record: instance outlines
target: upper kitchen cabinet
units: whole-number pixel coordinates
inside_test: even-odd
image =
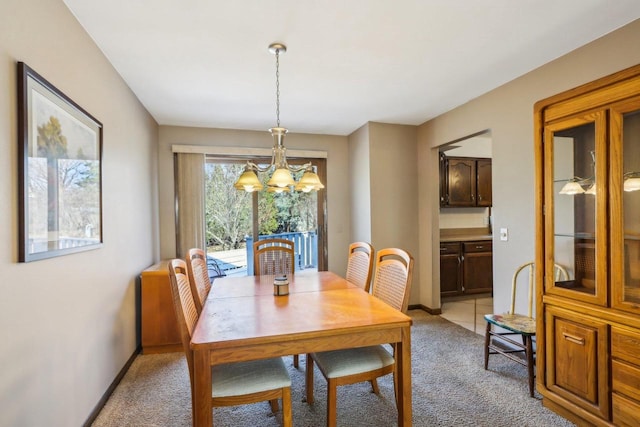
[[[440,157],[440,205],[443,207],[490,207],[492,203],[491,158],[450,157],[441,152]]]

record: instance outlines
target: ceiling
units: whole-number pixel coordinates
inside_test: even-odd
[[[417,125],[481,95],[640,17],[640,0],[304,0],[188,0],[63,0],[138,98],[160,125],[169,125],[264,130],[276,125],[275,56],[268,52],[270,42],[283,42],[289,49],[280,59],[280,124],[293,132],[347,135],[369,121]]]

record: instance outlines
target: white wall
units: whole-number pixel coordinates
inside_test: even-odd
[[[620,29],[461,106],[422,125],[419,130],[419,162],[433,164],[437,161],[438,146],[489,128],[492,136],[493,210],[494,231],[502,227],[509,228],[509,241],[500,241],[494,232],[494,305],[496,311],[505,311],[508,307],[510,279],[516,266],[534,258],[535,239],[533,121],[533,105],[537,101],[631,66],[640,63],[640,19]],[[438,227],[436,211],[438,205],[437,170],[420,173],[420,222],[431,221],[420,230],[421,260],[428,263],[427,251],[434,245]],[[438,253],[431,253],[430,259],[434,268],[432,276],[423,275],[421,286],[424,290],[424,304],[435,303],[437,299],[432,292],[431,302],[426,298],[433,283],[439,283]]]
[[[157,168],[156,157],[157,125],[61,1],[25,0],[3,0],[0,5],[0,138],[0,197],[3,201],[0,210],[0,331],[0,426],[78,426],[84,422],[118,373],[136,350],[135,287],[137,274],[158,258],[157,190],[156,186]],[[25,62],[100,121],[104,125],[103,166],[103,226],[104,246],[96,250],[28,263],[18,263],[17,77],[16,60]]]
[[[194,128],[168,126],[161,126],[159,148],[159,183],[160,197],[159,202],[160,224],[160,248],[162,258],[175,257],[175,224],[173,162],[172,145],[193,145],[233,147],[269,148],[273,146],[272,136],[267,132],[220,129]],[[350,234],[350,193],[348,170],[348,150],[347,137],[338,136],[288,133],[284,143],[288,150],[319,150],[327,152],[327,180],[326,184],[328,217],[328,269],[344,276],[346,272],[346,263]]]

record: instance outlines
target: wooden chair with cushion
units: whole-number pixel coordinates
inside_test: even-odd
[[[354,242],[349,247],[348,266],[347,264],[346,280],[364,289],[366,292],[370,292],[370,283],[373,269],[374,257],[374,249],[371,244],[364,242]]]
[[[509,312],[504,314],[488,314],[484,316],[486,323],[484,351],[484,369],[488,369],[489,356],[493,354],[500,354],[514,361],[527,367],[530,396],[534,398],[535,360],[534,338],[536,331],[536,321],[533,317],[534,271],[534,262],[527,262],[516,269],[512,279],[511,304]],[[528,314],[524,315],[515,313],[516,294],[517,286],[520,282],[526,283],[528,290]],[[569,276],[567,270],[562,266],[555,264],[554,273],[556,281],[567,280]],[[519,274],[528,271],[528,280],[519,280]],[[511,337],[518,334],[521,338],[521,343]]]
[[[225,364],[213,366],[211,370],[212,380],[212,392],[211,407],[233,406],[264,401],[270,401],[273,413],[278,411],[277,399],[282,399],[283,417],[283,426],[288,427],[292,425],[291,393],[291,381],[286,368],[281,358],[269,359]],[[190,347],[191,337],[198,319],[188,275],[186,263],[178,258],[169,262],[169,271],[172,295],[183,346],[188,364],[193,404],[194,364],[194,356]]]
[[[327,388],[328,399],[327,406],[327,425],[331,427],[336,426],[337,406],[337,387],[339,386],[374,380],[377,378],[394,372],[395,362],[394,356],[382,345],[371,346],[307,354],[306,363],[306,399],[309,404],[313,403],[314,372],[313,368],[315,363],[328,383]],[[412,273],[414,260],[410,254],[400,249],[390,248],[378,251],[375,257],[376,261],[375,272],[373,282],[372,294],[394,308],[406,314],[412,278]],[[394,375],[394,388],[395,398],[397,403],[397,392],[396,379]],[[393,354],[396,346],[392,344]],[[376,386],[374,392],[379,393]]]
[[[294,264],[295,254],[294,242],[286,239],[273,238],[269,239],[259,240],[253,243],[254,261],[254,276],[269,275],[287,275],[294,274],[295,270]]]
[[[273,238],[269,239],[259,240],[253,243],[254,261],[254,276],[270,275],[279,276],[284,275],[289,276],[295,272],[295,249],[294,242],[286,239]],[[294,367],[299,368],[299,356],[294,354],[293,359]]]
[[[190,283],[192,293],[194,297],[194,301],[198,316],[202,312],[202,308],[211,288],[211,284],[209,276],[206,255],[202,249],[197,248],[193,248],[188,250],[186,261]]]

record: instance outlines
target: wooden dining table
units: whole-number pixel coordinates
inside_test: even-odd
[[[211,365],[380,344],[397,343],[395,356],[398,393],[398,426],[410,426],[412,421],[411,357],[410,317],[395,309],[334,273],[313,271],[297,273],[289,277],[289,295],[274,296],[273,276],[222,277],[215,280],[192,335],[191,346],[194,354],[193,426],[213,426],[211,406]]]

